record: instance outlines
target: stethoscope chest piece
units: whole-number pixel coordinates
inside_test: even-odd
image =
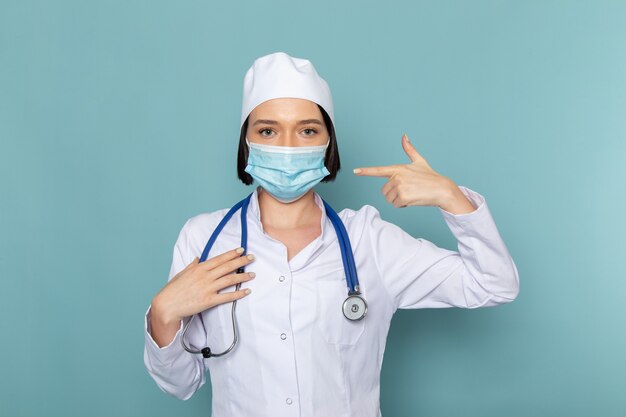
[[[342,306],[342,310],[345,317],[350,320],[355,321],[362,319],[365,315],[367,311],[367,304],[364,299],[364,298],[357,294],[352,294],[347,297],[344,302]]]

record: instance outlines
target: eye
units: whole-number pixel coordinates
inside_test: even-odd
[[[317,133],[317,130],[312,128],[305,128],[303,131],[304,134],[308,136],[309,136],[313,135]]]
[[[260,129],[259,132],[262,136],[270,136],[272,132],[272,129],[268,128],[262,128],[264,129]]]

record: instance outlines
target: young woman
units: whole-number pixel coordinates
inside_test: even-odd
[[[458,252],[440,248],[425,239],[413,237],[381,217],[375,208],[366,204],[358,210],[345,209],[337,214],[346,231],[360,284],[354,293],[368,304],[344,304],[350,284],[344,261],[347,249],[323,200],[312,188],[319,182],[334,180],[340,166],[330,90],[309,61],[278,52],[257,59],[245,75],[237,174],[245,184],[258,183],[245,210],[242,206],[223,227],[204,261],[200,261],[207,242],[229,209],[191,216],[182,228],[175,245],[168,283],[155,295],[145,315],[145,366],[162,391],[187,400],[205,383],[207,368],[212,382],[212,416],[340,416],[379,417],[379,380],[387,334],[392,316],[397,309],[450,307],[479,308],[514,301],[519,291],[518,271],[497,229],[483,196],[435,172],[404,135],[401,143],[412,163],[355,169],[356,174],[389,177],[382,191],[393,206],[437,206],[458,243]],[[233,347],[233,303],[235,299],[238,340]],[[247,227],[247,246],[245,255],[241,246],[242,227]],[[193,354],[210,345],[209,355]],[[189,326],[183,339],[184,322]]]

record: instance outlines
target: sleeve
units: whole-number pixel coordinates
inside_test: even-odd
[[[159,347],[152,337],[151,330],[151,306],[149,306],[145,314],[144,325],[145,346],[144,351],[144,365],[150,375],[162,391],[182,400],[188,400],[206,381],[206,370],[202,356],[188,353],[181,344],[183,321],[181,320],[180,326],[172,342],[168,346]],[[189,220],[183,225],[173,250],[173,255],[168,282],[191,261],[188,249]],[[192,347],[197,348],[189,339],[202,339],[202,337],[191,338],[191,335],[205,335],[204,340],[206,340],[206,332],[201,320],[195,319],[188,329],[185,341]]]
[[[394,309],[438,308],[451,307],[473,308],[493,306],[513,301],[519,293],[519,278],[517,269],[498,231],[484,197],[471,189],[459,186],[464,195],[471,201],[475,208],[473,212],[455,215],[440,208],[443,217],[458,243],[458,252],[441,248],[427,240],[413,237],[394,224],[382,220],[377,210],[373,208],[365,231],[382,282],[394,304]]]

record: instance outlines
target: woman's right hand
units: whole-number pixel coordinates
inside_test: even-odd
[[[153,299],[152,304],[153,317],[158,316],[159,321],[164,324],[178,324],[182,319],[210,308],[216,305],[233,301],[244,297],[249,294],[250,289],[243,289],[220,293],[220,290],[238,283],[248,281],[254,278],[254,272],[232,273],[239,268],[249,264],[254,260],[254,255],[241,256],[244,248],[238,248],[226,252],[200,263],[198,256],[166,284]]]

